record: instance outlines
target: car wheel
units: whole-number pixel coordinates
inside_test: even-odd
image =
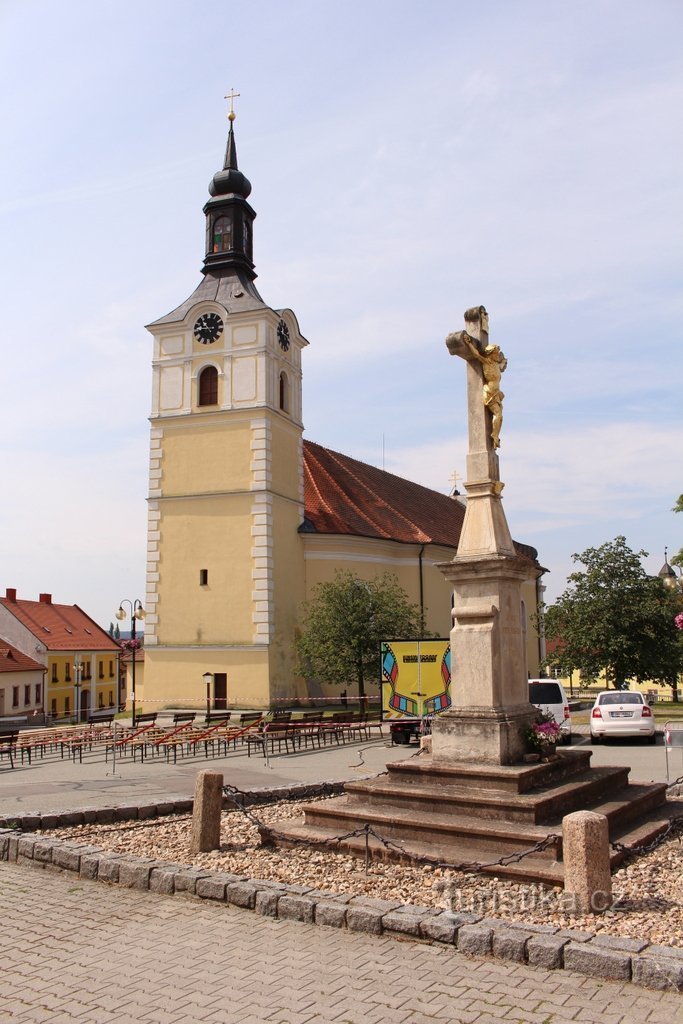
[[[602,737],[600,737],[592,733],[591,732],[590,739],[591,743],[596,744],[596,745],[601,743],[602,741]]]
[[[647,737],[647,742],[652,745],[656,744],[657,737],[655,732],[651,736]]]
[[[564,733],[561,737],[561,743],[564,745],[571,745],[572,741],[572,733]]]

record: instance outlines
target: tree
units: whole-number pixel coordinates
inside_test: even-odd
[[[671,562],[683,568],[683,548],[681,548],[676,555],[672,557]],[[677,513],[683,512],[683,493],[678,498],[674,507],[673,511]]]
[[[367,581],[350,572],[337,571],[332,581],[320,583],[314,589],[312,600],[305,607],[302,634],[295,640],[299,662],[298,671],[305,675],[313,675],[324,681],[341,684],[353,681],[357,682],[359,698],[364,698],[366,682],[379,680],[380,642],[389,639],[410,639],[426,635],[420,609],[411,603],[395,577],[387,573]]]
[[[544,612],[546,639],[558,641],[548,660],[551,666],[566,674],[578,669],[588,678],[595,679],[604,670],[607,684],[617,687],[628,679],[674,684],[682,665],[682,651],[674,621],[681,604],[680,596],[667,590],[660,578],[646,575],[641,562],[646,552],[632,552],[622,535],[615,540],[572,556],[584,569],[568,576],[569,586],[556,602]]]

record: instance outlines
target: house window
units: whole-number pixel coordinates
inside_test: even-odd
[[[208,586],[208,569],[200,569],[200,586]]]
[[[113,677],[114,673],[114,669],[113,664],[114,666],[113,660],[109,660],[109,677]]]
[[[24,705],[28,707],[31,703],[31,685],[25,685],[24,690]]]
[[[99,661],[98,666],[98,675],[99,679],[103,679],[104,677],[104,665],[103,661]]]
[[[68,715],[70,712],[70,697],[66,695],[64,703],[64,713]]]
[[[214,223],[213,230],[212,251],[216,253],[229,251],[232,247],[232,223],[230,219],[226,217],[219,217]]]
[[[283,372],[281,372],[279,380],[279,406],[282,411],[287,412],[289,411],[289,385],[287,375]]]
[[[57,702],[56,698],[52,698],[51,701],[51,714],[54,719],[57,715]]]
[[[35,703],[40,705],[42,698],[42,684],[35,684]]]
[[[12,689],[12,706],[16,708],[19,706],[19,687],[15,685]]]
[[[91,671],[91,663],[88,661],[83,664],[83,679],[88,680],[92,678]]]
[[[70,663],[67,662],[65,665],[65,673],[64,677],[66,682],[70,682],[71,678]]]
[[[198,387],[198,406],[216,405],[218,402],[218,372],[216,368],[212,366],[207,366],[201,372],[199,376]]]
[[[52,672],[51,679],[52,683],[58,683],[58,676],[57,674],[58,670],[56,662],[51,664]]]
[[[113,690],[111,690],[110,689],[108,698],[109,702],[109,708],[114,707],[114,703]]]
[[[100,692],[98,695],[98,708],[100,709],[104,708],[104,697],[103,693]]]

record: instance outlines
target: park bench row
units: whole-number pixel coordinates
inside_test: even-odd
[[[382,725],[379,713],[354,713],[349,711],[327,714],[314,711],[302,713],[293,720],[291,712],[258,713],[220,712],[209,713],[203,723],[197,724],[196,713],[176,713],[172,726],[157,726],[157,713],[138,714],[134,725],[114,723],[113,717],[93,719],[83,726],[67,726],[22,733],[15,731],[0,735],[0,760],[7,756],[13,769],[16,755],[30,764],[33,756],[57,755],[82,761],[83,752],[104,747],[106,761],[111,756],[132,756],[133,760],[161,754],[176,764],[178,756],[193,756],[200,752],[206,757],[223,755],[246,744],[249,757],[253,748],[265,754],[295,751],[336,742],[337,745],[357,739],[369,739],[374,731],[382,736]]]

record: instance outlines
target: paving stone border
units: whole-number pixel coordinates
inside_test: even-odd
[[[312,888],[206,870],[187,865],[112,853],[96,847],[35,832],[82,824],[137,820],[192,812],[192,799],[155,803],[0,817],[0,859],[44,870],[73,873],[82,878],[163,894],[194,897],[248,909],[262,915],[361,932],[450,945],[467,955],[488,956],[550,970],[565,969],[606,980],[627,981],[652,990],[683,992],[683,949],[649,944],[645,941],[541,925],[534,925],[359,896],[335,895]],[[343,783],[254,790],[244,794],[244,806],[310,798],[343,791]],[[226,810],[234,805],[225,801]]]

